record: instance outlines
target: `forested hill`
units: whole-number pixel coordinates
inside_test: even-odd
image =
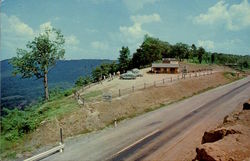
[[[42,80],[36,80],[35,78],[29,79],[22,79],[18,76],[14,77],[12,74],[12,66],[8,62],[8,60],[2,60],[1,63],[1,108],[3,107],[12,108],[17,107],[21,108],[30,103],[35,101],[41,97],[43,93],[43,87]],[[112,61],[108,60],[87,59],[80,60],[62,60],[58,61],[56,65],[50,72],[48,76],[49,86],[51,90],[56,87],[66,89],[74,86],[74,83],[79,76],[83,76],[91,74],[92,69],[94,69],[99,65],[103,63],[108,63]]]

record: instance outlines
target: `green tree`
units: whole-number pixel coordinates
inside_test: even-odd
[[[205,53],[205,49],[203,47],[199,47],[197,51],[198,59],[200,64],[201,64],[203,57],[203,56]]]
[[[193,45],[192,43],[191,47],[190,58],[193,59],[193,63],[194,62],[194,58],[197,57],[197,48],[194,43]]]
[[[173,47],[173,51],[172,49],[173,55],[181,61],[186,58],[188,58],[189,50],[189,46],[186,44],[180,43],[176,43]]]
[[[210,55],[209,57],[210,53],[206,52],[205,52],[203,56],[203,60],[207,63],[209,63],[210,59]]]
[[[102,71],[100,67],[96,67],[92,72],[92,77],[94,81],[95,82],[100,81],[98,80],[102,79]]]
[[[211,56],[211,62],[213,65],[215,61],[215,57],[216,53],[213,53]]]
[[[101,70],[102,72],[102,76],[108,77],[111,69],[110,68],[110,64],[106,63],[104,63],[100,65]]]
[[[28,42],[26,46],[29,50],[29,51],[22,49],[17,49],[17,56],[12,58],[10,62],[13,66],[14,69],[13,74],[15,75],[19,74],[24,78],[30,78],[34,76],[38,79],[43,79],[44,91],[45,96],[45,100],[49,100],[48,79],[48,73],[56,64],[57,60],[62,59],[63,59],[65,51],[63,47],[65,42],[65,40],[63,36],[60,31],[54,28],[45,28],[44,32],[40,33],[32,42]]]
[[[145,35],[143,43],[141,45],[136,51],[133,55],[132,62],[132,66],[137,68],[144,67],[148,65],[149,65],[155,61],[161,60],[163,56],[164,57],[173,57],[171,52],[172,50],[171,45],[167,42],[162,41],[156,38],[151,37],[147,35]]]
[[[115,61],[113,61],[110,65],[110,69],[109,73],[114,74],[112,73],[117,72],[118,68],[118,67]]]
[[[75,85],[79,87],[82,86],[87,85],[92,82],[91,78],[88,76],[82,77],[84,76],[81,76],[76,80]]]
[[[122,72],[126,72],[124,71],[128,70],[129,65],[131,60],[130,55],[130,51],[128,47],[124,47],[124,45],[120,51],[120,55],[118,59],[119,61],[119,70]]]

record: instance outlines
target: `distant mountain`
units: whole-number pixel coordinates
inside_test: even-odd
[[[36,78],[26,79],[22,79],[18,76],[14,77],[12,74],[12,69],[13,71],[12,65],[7,62],[10,60],[2,60],[1,63],[1,107],[14,108],[21,108],[37,100],[43,96],[43,85],[42,80],[36,80]],[[49,72],[48,79],[50,89],[55,87],[59,87],[65,89],[73,87],[76,79],[80,76],[90,75],[92,70],[97,66],[105,62],[111,62],[111,60],[86,59],[85,59],[80,60],[62,60],[58,61],[55,67]]]

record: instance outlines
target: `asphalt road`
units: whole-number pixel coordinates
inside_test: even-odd
[[[117,127],[110,127],[103,130],[69,139],[65,143],[65,147],[64,152],[55,154],[43,160],[68,160],[81,160],[85,161],[106,160],[182,160],[193,155],[196,146],[201,141],[201,137],[205,130],[211,129],[221,122],[225,116],[233,111],[237,106],[250,98],[250,77],[217,88],[192,97],[148,113],[142,115],[129,120],[125,120],[118,124]]]

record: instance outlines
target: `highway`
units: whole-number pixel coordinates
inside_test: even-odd
[[[250,77],[219,87],[170,105],[163,107],[159,109],[139,116],[129,120],[125,120],[117,124],[117,127],[109,127],[102,130],[72,138],[65,141],[65,148],[63,153],[58,153],[44,159],[45,160],[68,160],[66,161],[75,160],[91,161],[100,160],[163,160],[190,160],[194,156],[195,148],[201,142],[201,138],[204,132],[215,127],[222,122],[225,116],[235,110],[236,107],[250,98]]]

